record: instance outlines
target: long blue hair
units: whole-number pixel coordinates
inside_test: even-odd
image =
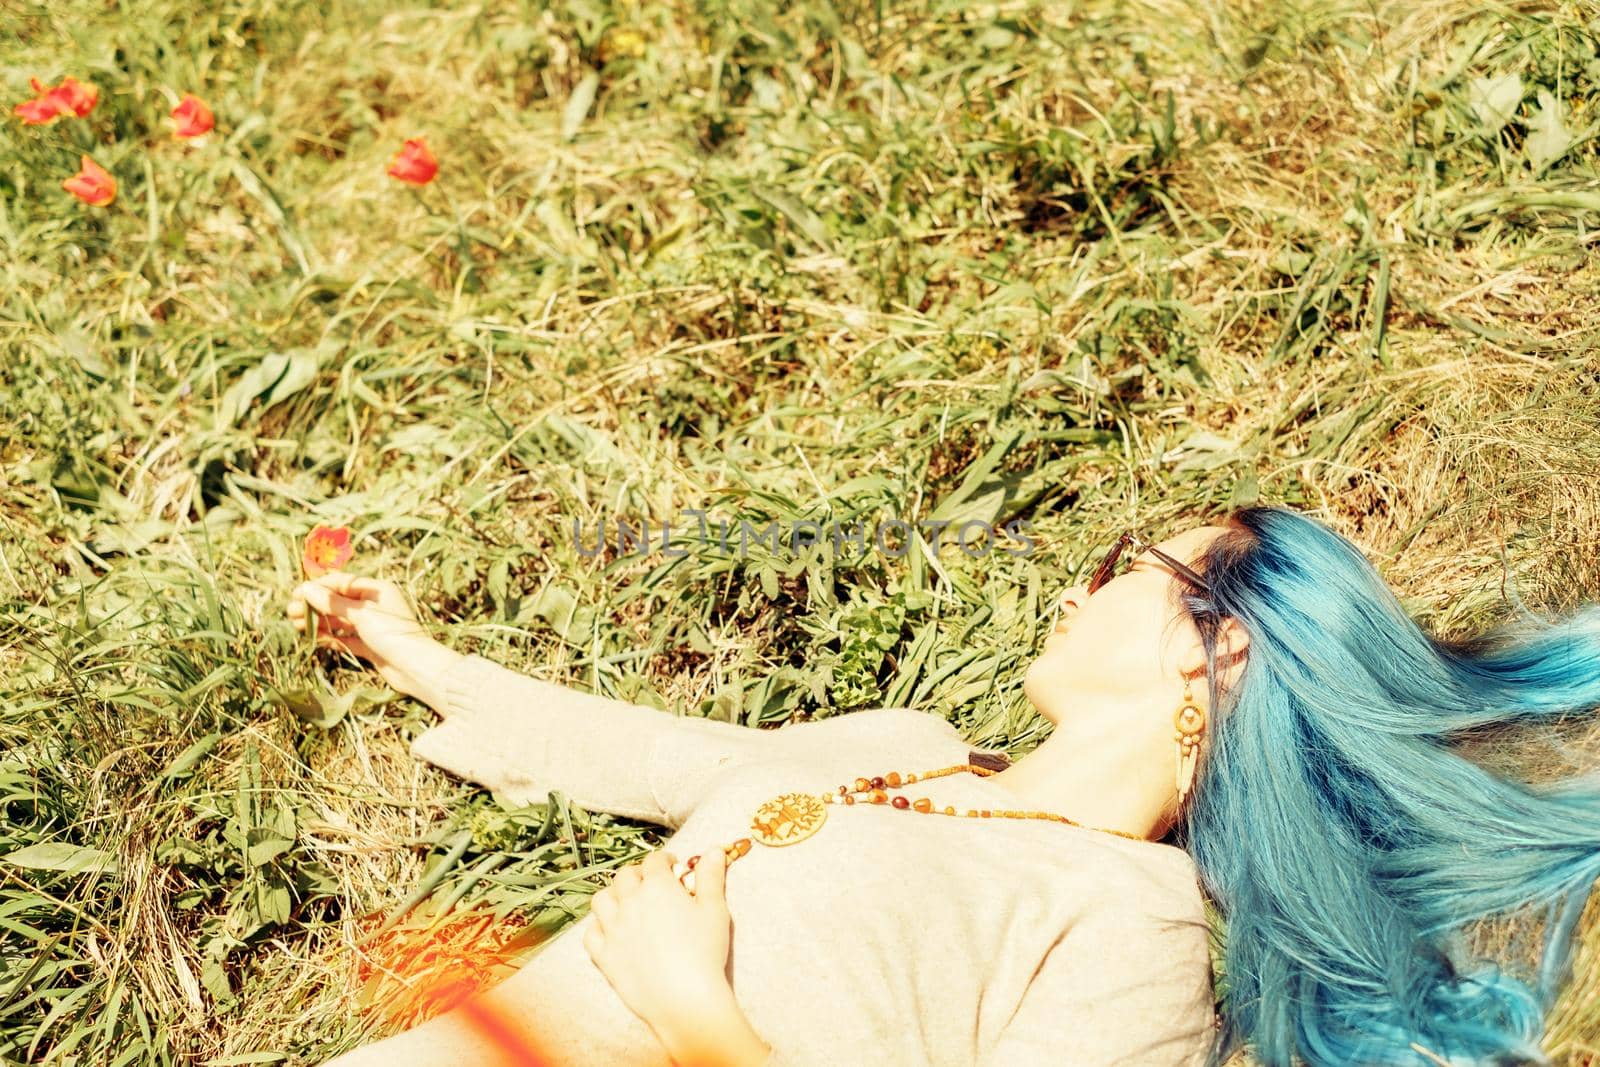
[[[1227,994],[1213,1065],[1244,1044],[1262,1065],[1484,1065],[1548,1063],[1538,1044],[1546,1011],[1568,967],[1573,928],[1600,870],[1600,775],[1536,785],[1499,775],[1458,754],[1456,741],[1498,725],[1587,714],[1600,705],[1600,605],[1591,605],[1555,624],[1530,617],[1470,640],[1442,641],[1417,626],[1361,551],[1327,526],[1284,507],[1253,507],[1232,511],[1198,562],[1211,593],[1180,583],[1183,610],[1199,629],[1206,651],[1213,714],[1194,793],[1174,837],[1194,855],[1204,886],[1227,920],[1222,968]],[[1534,905],[1549,910],[1543,964],[1525,979],[1463,952],[1465,926],[1472,921]],[[1217,691],[1218,635],[1223,616],[1236,618],[1250,638],[1242,673],[1229,692]]]

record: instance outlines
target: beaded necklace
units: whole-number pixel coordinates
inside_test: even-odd
[[[901,794],[890,798],[888,790],[964,771],[985,778],[1006,764],[1003,760],[973,751],[969,762],[920,773],[903,774],[893,771],[872,778],[860,777],[828,793],[784,792],[764,802],[757,809],[751,824],[752,837],[742,837],[722,848],[728,865],[750,853],[753,841],[773,848],[796,844],[817,832],[826,819],[828,805],[855,805],[862,794],[865,802],[919,813],[971,818],[1024,818],[1050,820],[1134,840],[1146,840],[1137,834],[1085,826],[1063,815],[1049,812],[968,808],[963,813],[950,804],[938,809],[927,796],[911,800]],[[690,877],[701,856],[695,854],[677,865],[679,882],[692,892],[694,887],[684,880]]]

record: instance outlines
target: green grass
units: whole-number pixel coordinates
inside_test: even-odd
[[[65,1064],[312,1062],[435,1009],[408,997],[396,967],[479,979],[582,911],[612,870],[660,839],[652,828],[573,807],[563,797],[517,812],[410,758],[405,745],[429,717],[352,663],[312,654],[283,617],[303,535],[318,521],[353,526],[359,571],[400,580],[447,642],[618,696],[761,726],[884,700],[941,710],[980,743],[1026,750],[1042,737],[1020,687],[1051,593],[1131,517],[1163,537],[1210,508],[1262,500],[1305,508],[1361,543],[1425,624],[1454,635],[1498,619],[1507,594],[1548,612],[1600,597],[1600,318],[1593,306],[1600,74],[1593,9],[1577,3],[1423,5],[1257,0],[1215,15],[1172,0],[1084,3],[516,3],[459,8],[267,0],[52,4],[0,8],[0,84],[19,102],[31,76],[92,80],[103,94],[89,118],[38,129],[0,123],[0,854],[27,849],[34,867],[0,860],[0,1059]],[[572,520],[682,517],[690,507],[749,521],[1031,517],[1042,548],[1031,558],[963,556],[584,558]],[[1578,969],[1546,1044],[1569,1067],[1600,1058],[1600,917],[1591,910]],[[121,192],[109,209],[84,208],[59,188],[85,150],[116,174]],[[383,176],[389,155],[420,134],[442,160],[440,179],[418,193]],[[211,103],[219,127],[204,147],[172,142],[165,114],[187,89]]]

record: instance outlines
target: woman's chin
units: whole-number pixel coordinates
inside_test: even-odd
[[[1052,703],[1050,693],[1061,688],[1062,682],[1059,666],[1042,655],[1030,664],[1024,676],[1023,683],[1024,694],[1037,711],[1051,723],[1057,722],[1057,716],[1051,711]]]

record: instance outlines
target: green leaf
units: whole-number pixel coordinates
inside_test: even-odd
[[[280,881],[274,879],[260,885],[257,890],[256,909],[259,916],[264,923],[275,924],[287,923],[292,913],[292,899],[288,887]]]
[[[302,277],[311,274],[311,267],[305,252],[304,243],[299,234],[281,200],[261,175],[240,158],[233,158],[231,169],[242,190],[256,200],[276,227],[280,241],[293,260]]]
[[[391,702],[397,697],[393,690],[370,686],[357,686],[343,694],[300,687],[285,689],[269,689],[268,700],[289,710],[301,720],[324,729],[330,729],[349,715]]]
[[[219,1003],[229,1003],[232,999],[232,993],[224,965],[222,960],[213,956],[208,956],[201,968],[200,981],[208,993]]]
[[[1524,150],[1536,175],[1567,153],[1577,139],[1564,125],[1562,113],[1564,109],[1552,94],[1545,90],[1540,90],[1538,94],[1538,104],[1528,122],[1529,133],[1524,142]]]
[[[162,842],[155,850],[155,858],[157,863],[168,865],[202,866],[211,863],[214,857],[211,851],[198,842],[182,837],[175,837]]]
[[[534,613],[545,620],[564,641],[579,648],[585,648],[592,635],[595,619],[593,610],[580,605],[576,594],[570,589],[560,584],[552,583],[543,589],[533,607]]]
[[[189,776],[197,765],[209,754],[219,741],[221,736],[220,732],[212,732],[188,746],[168,767],[162,776],[162,780],[172,780]]]
[[[510,581],[509,572],[510,559],[503,556],[494,561],[489,568],[486,579],[486,587],[494,603],[503,608],[508,598]]]
[[[1203,429],[1195,429],[1178,445],[1162,458],[1179,460],[1172,467],[1174,473],[1192,470],[1211,470],[1238,462],[1241,456],[1240,444]]]
[[[325,728],[332,725],[335,720],[331,719],[325,703],[320,695],[307,688],[297,687],[286,689],[269,689],[268,700],[273,703],[286,708],[302,720]]]
[[[600,74],[594,70],[583,77],[575,87],[562,112],[561,125],[561,135],[564,140],[572,140],[585,119],[595,100],[600,84]]]
[[[756,567],[755,571],[763,593],[769,601],[776,601],[782,593],[775,570],[769,564],[763,563]]]
[[[753,186],[751,192],[784,215],[809,240],[824,251],[834,251],[832,238],[824,222],[807,206],[797,198],[782,190],[773,187]]]
[[[1013,429],[1000,438],[980,457],[969,466],[960,485],[941,499],[928,518],[933,521],[948,521],[954,529],[969,521],[994,522],[1014,493],[1016,485],[1021,479],[1021,475],[992,477],[998,467],[1023,438],[1022,429]],[[950,536],[953,530],[940,537]]]
[[[1469,82],[1468,89],[1469,104],[1482,129],[1483,135],[1491,137],[1498,133],[1514,116],[1523,98],[1523,85],[1519,75],[1513,73],[1496,78],[1476,77]]]
[[[226,390],[220,402],[217,416],[219,428],[232,428],[248,409],[252,401],[259,397],[263,411],[315,382],[323,358],[319,351],[301,348],[279,353],[269,353],[255,366],[246,372]]]
[[[284,838],[275,828],[261,827],[254,827],[247,834],[246,856],[248,863],[254,867],[260,867],[290,850],[294,844],[293,838]]]
[[[120,871],[120,864],[109,852],[63,842],[40,842],[0,856],[0,860],[13,866],[31,869],[76,873],[94,871],[115,874]]]

